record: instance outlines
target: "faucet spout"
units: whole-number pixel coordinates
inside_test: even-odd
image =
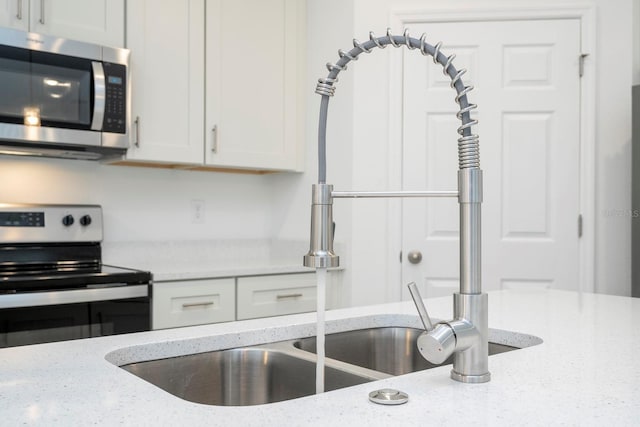
[[[455,55],[446,56],[440,51],[442,42],[433,46],[427,43],[425,33],[418,39],[411,37],[406,29],[402,36],[394,35],[389,28],[385,37],[377,37],[370,32],[368,41],[361,43],[353,39],[353,49],[348,51],[338,50],[339,59],[335,64],[327,63],[328,76],[318,80],[316,91],[321,97],[318,137],[318,184],[313,186],[311,217],[310,251],[304,256],[304,266],[316,268],[337,267],[340,260],[333,250],[333,240],[334,228],[332,208],[334,197],[458,197],[460,212],[460,291],[453,295],[454,317],[449,321],[432,326],[425,309],[421,312],[417,297],[413,295],[426,329],[419,341],[419,348],[424,357],[440,364],[449,354],[454,354],[454,362],[451,376],[454,380],[470,383],[485,382],[491,380],[488,368],[488,299],[481,289],[481,233],[482,173],[479,164],[478,136],[471,132],[471,127],[478,122],[470,117],[470,112],[478,106],[468,102],[467,95],[474,87],[464,85],[461,79],[466,70],[457,70],[452,64]],[[334,192],[331,185],[326,184],[326,129],[329,97],[334,96],[339,73],[347,68],[349,62],[357,60],[361,53],[370,53],[376,48],[384,48],[388,45],[416,50],[425,56],[431,56],[434,63],[441,65],[443,73],[451,78],[451,86],[456,92],[455,102],[461,107],[455,116],[462,122],[458,129],[458,191],[392,192]]]
[[[326,184],[314,184],[312,191],[311,225],[310,246],[309,252],[304,256],[303,263],[304,267],[319,268],[339,267],[339,256],[335,255],[333,248],[334,235],[335,231],[335,224],[333,220],[332,206],[333,202],[332,193],[333,186]]]

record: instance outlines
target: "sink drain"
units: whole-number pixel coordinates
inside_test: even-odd
[[[369,400],[375,403],[385,405],[397,405],[406,403],[408,400],[408,395],[405,393],[398,390],[392,389],[379,389],[381,390],[376,390],[369,393]]]

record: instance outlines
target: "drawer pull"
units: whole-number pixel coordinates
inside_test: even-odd
[[[303,296],[303,294],[301,293],[297,293],[293,294],[289,294],[277,295],[276,298],[278,300],[287,299],[298,298]]]
[[[204,307],[214,305],[214,302],[203,302],[199,303],[183,303],[182,306],[184,308],[200,307]]]

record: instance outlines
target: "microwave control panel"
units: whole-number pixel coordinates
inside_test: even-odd
[[[126,79],[126,68],[124,65],[111,63],[103,63],[105,75],[105,82],[106,92],[104,122],[102,130],[105,132],[122,133],[126,133],[126,92],[127,88]]]

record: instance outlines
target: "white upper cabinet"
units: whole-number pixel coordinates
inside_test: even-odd
[[[305,18],[304,2],[293,0],[136,0],[127,2],[127,46],[131,51],[132,112],[132,143],[124,163],[208,170],[288,171],[301,170],[304,142],[304,97],[300,88],[304,78]]]
[[[300,170],[304,136],[304,96],[300,86],[304,78],[305,18],[304,2],[297,0],[206,0],[206,102],[205,159],[206,165],[232,168],[266,170]]]
[[[204,0],[135,0],[127,2],[127,48],[131,49],[130,68],[132,91],[132,143],[127,155],[128,163],[137,161],[160,163],[202,165],[204,156],[204,86],[205,7]]]
[[[120,47],[124,45],[125,9],[125,0],[0,0],[0,26],[18,29],[109,46]]]
[[[0,26],[24,30],[28,32],[29,22],[29,11],[28,0],[0,0]]]

